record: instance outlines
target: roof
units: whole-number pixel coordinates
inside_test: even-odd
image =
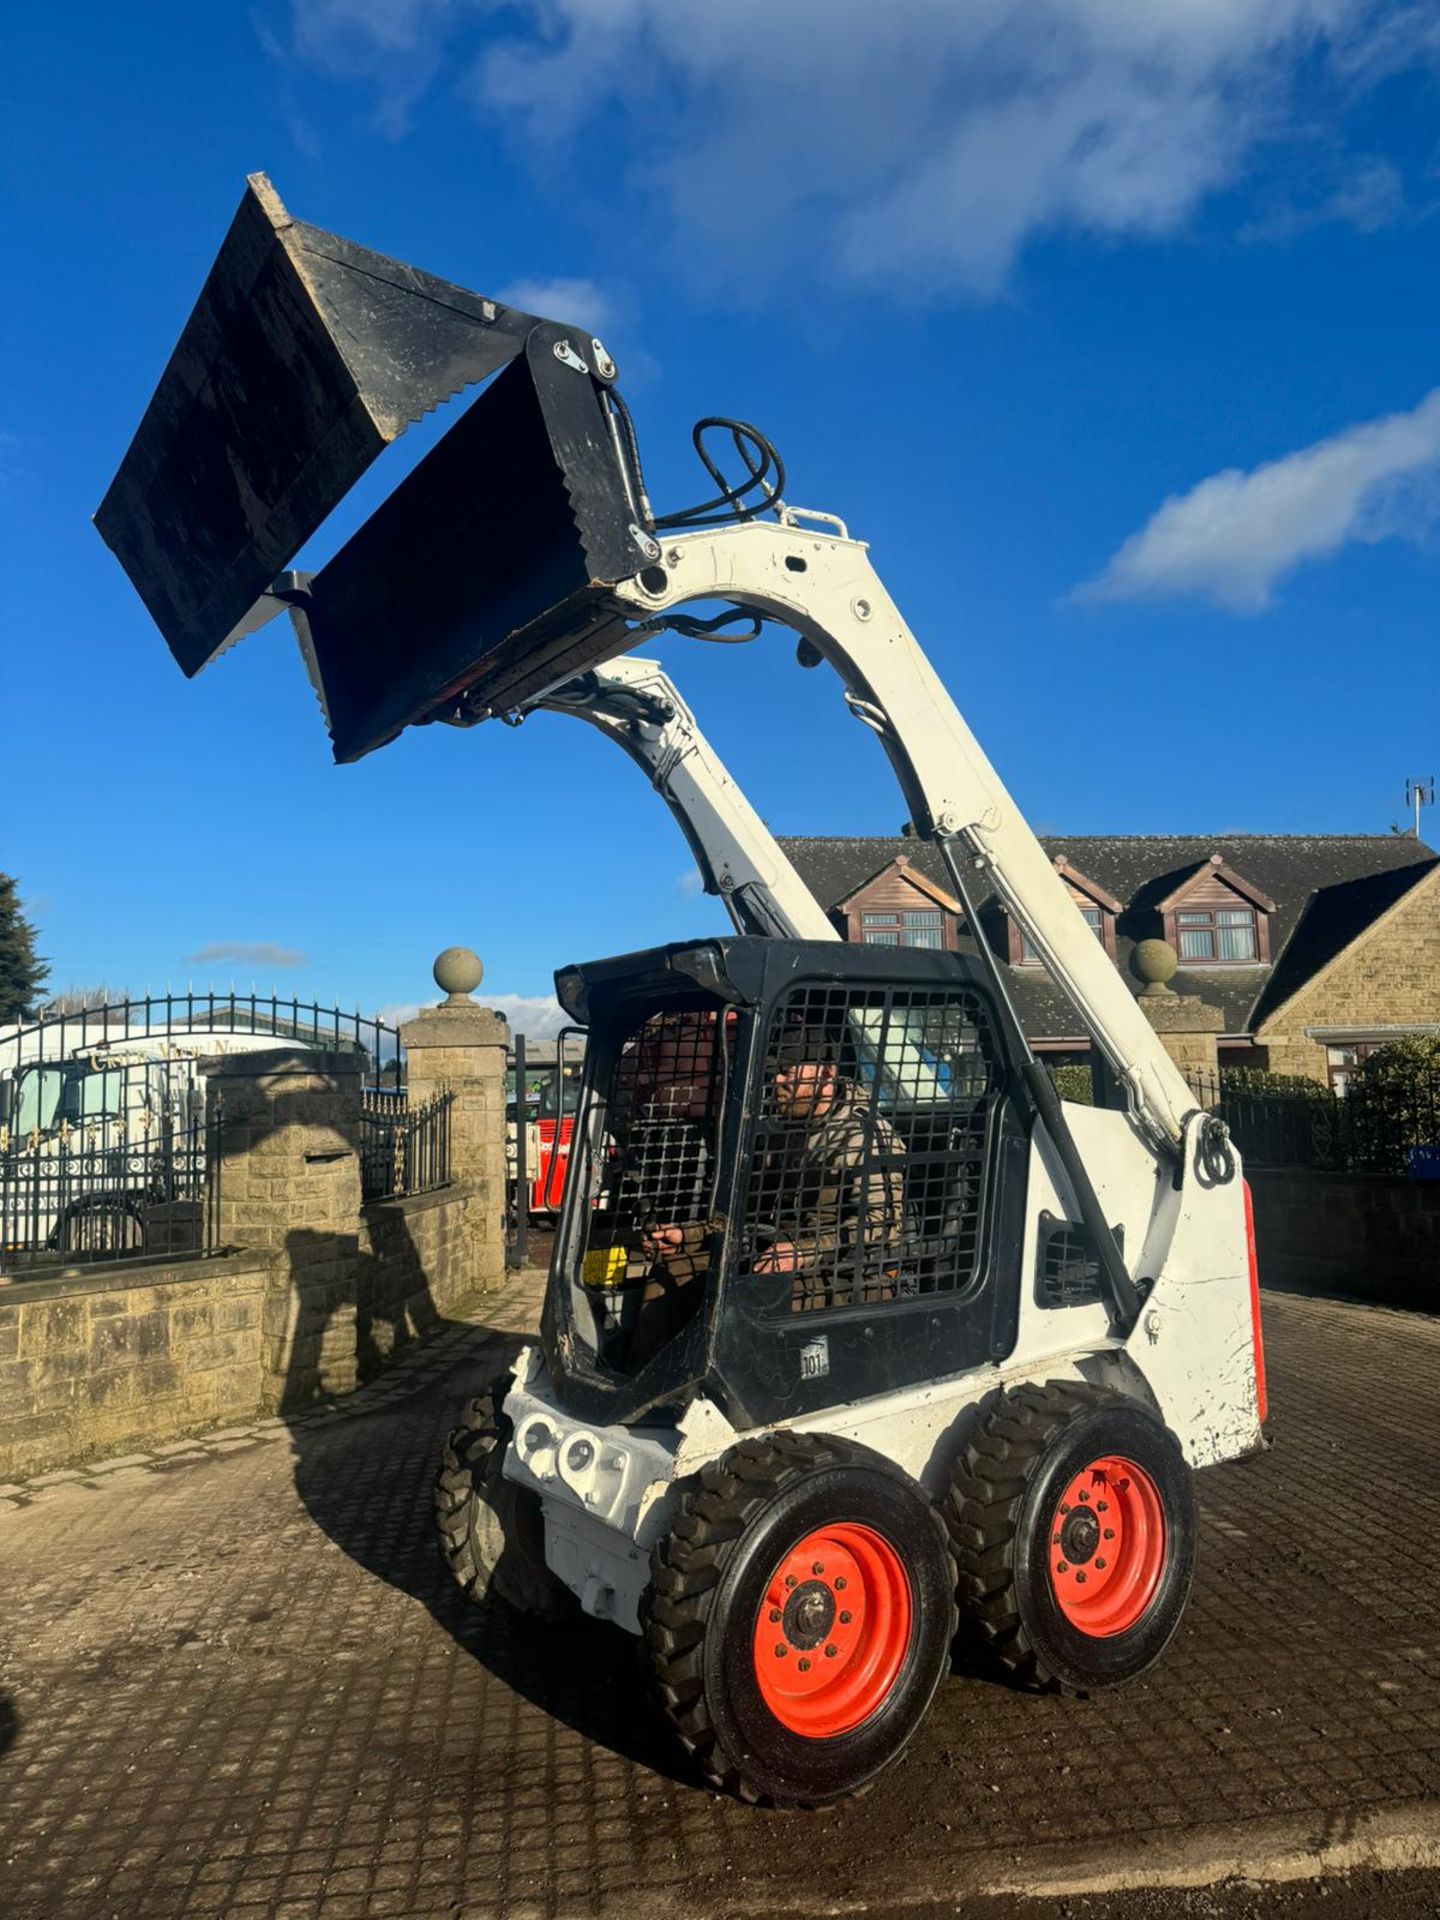
[[[1171,983],[1176,992],[1192,993],[1223,1011],[1225,1033],[1244,1034],[1275,1010],[1440,862],[1440,855],[1423,843],[1404,836],[1262,835],[1219,833],[1205,836],[1040,836],[1044,849],[1111,893],[1125,907],[1116,922],[1118,964],[1124,969],[1136,941],[1160,933],[1159,906],[1218,853],[1227,868],[1276,904],[1269,918],[1272,965],[1180,969]],[[779,844],[822,905],[830,910],[901,855],[938,887],[951,885],[937,848],[925,841],[897,836],[852,838],[782,837]],[[1033,1037],[1079,1036],[1079,1021],[1068,1001],[1039,968],[1007,968],[1021,1022]],[[979,903],[982,918],[999,910],[993,894]]]

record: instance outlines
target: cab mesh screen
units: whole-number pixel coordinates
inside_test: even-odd
[[[988,1020],[979,998],[966,990],[886,989],[817,985],[798,988],[780,1005],[767,1033],[758,1134],[744,1201],[740,1271],[770,1280],[783,1311],[819,1310],[958,1291],[977,1278],[984,1244],[984,1205],[1000,1092]]]
[[[592,1165],[593,1204],[586,1247],[585,1278],[590,1284],[613,1286],[639,1279],[652,1263],[640,1244],[658,1228],[679,1229],[684,1237],[679,1253],[699,1263],[713,1210],[718,1126],[734,1044],[732,1027],[723,1046],[717,1046],[717,1014],[707,1010],[653,1012],[623,1036],[605,1089],[604,1120]]]

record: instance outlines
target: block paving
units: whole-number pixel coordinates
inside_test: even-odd
[[[943,1890],[980,1853],[1023,1864],[1027,1847],[1148,1840],[1196,1826],[1302,1814],[1321,1836],[1341,1831],[1356,1809],[1423,1799],[1440,1779],[1440,1621],[1434,1565],[1440,1520],[1440,1320],[1341,1302],[1274,1293],[1266,1297],[1274,1450],[1259,1460],[1202,1474],[1202,1564],[1187,1623],[1162,1666],[1131,1690],[1087,1700],[1024,1696],[961,1664],[907,1756],[864,1797],[818,1815],[747,1810],[698,1786],[646,1707],[634,1642],[588,1621],[557,1636],[466,1605],[439,1566],[430,1534],[429,1487],[443,1430],[472,1385],[512,1351],[536,1312],[534,1280],[489,1303],[484,1324],[455,1324],[378,1383],[331,1409],[242,1427],[0,1491],[0,1911],[10,1920],[74,1914],[129,1920],[211,1915],[233,1920],[519,1920],[838,1911]]]

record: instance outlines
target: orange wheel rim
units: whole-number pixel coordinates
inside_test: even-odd
[[[911,1639],[912,1603],[910,1584],[898,1553],[881,1535],[866,1526],[844,1523],[815,1530],[790,1548],[772,1573],[757,1613],[752,1654],[761,1697],[772,1715],[789,1731],[810,1739],[832,1738],[855,1729],[878,1710],[899,1677]]]
[[[1092,1638],[1108,1638],[1128,1631],[1140,1621],[1153,1601],[1165,1563],[1166,1536],[1163,1504],[1152,1477],[1134,1463],[1116,1455],[1096,1459],[1074,1476],[1061,1495],[1052,1515],[1047,1547],[1050,1585],[1059,1610],[1070,1625]]]

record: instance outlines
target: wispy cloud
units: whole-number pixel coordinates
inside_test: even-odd
[[[225,962],[271,968],[292,969],[309,965],[308,956],[302,952],[272,943],[218,942],[207,945],[186,957],[187,962],[195,964],[221,963]]]
[[[490,1008],[504,1015],[513,1031],[532,1039],[550,1039],[571,1021],[552,995],[489,994],[482,986],[474,996],[477,1005]],[[398,1026],[414,1018],[423,1008],[438,1005],[436,1000],[424,1002],[393,1003],[377,1010],[377,1018],[388,1024]]]
[[[1348,225],[1363,233],[1373,233],[1407,218],[1409,210],[1403,176],[1387,159],[1369,155],[1351,165],[1332,186],[1307,200],[1282,199],[1241,229],[1239,238],[1254,243],[1284,242],[1326,225]]]
[[[296,53],[328,73],[362,79],[376,91],[381,125],[398,135],[422,93],[442,80],[473,100],[485,119],[508,118],[549,167],[584,139],[587,167],[599,151],[617,192],[636,190],[658,210],[682,261],[712,274],[716,259],[778,274],[803,256],[807,273],[908,298],[950,291],[983,298],[1001,291],[1026,243],[1051,232],[1152,236],[1176,232],[1211,193],[1234,186],[1289,145],[1340,152],[1344,111],[1391,73],[1440,61],[1440,29],[1428,0],[1118,0],[792,0],[727,0],[723,6],[642,0],[293,0]],[[1378,172],[1349,213],[1337,197],[1327,218],[1376,218]]]
[[[677,878],[676,889],[682,896],[693,897],[701,895],[704,890],[704,882],[699,871],[692,867],[682,872]]]
[[[1440,520],[1440,391],[1437,387],[1412,410],[1356,425],[1252,470],[1228,469],[1165,501],[1144,526],[1121,546],[1100,577],[1076,591],[1081,600],[1134,600],[1199,595],[1235,612],[1258,612],[1271,603],[1277,583],[1301,564],[1333,553],[1349,542],[1421,537]]]
[[[617,301],[591,278],[563,277],[518,280],[499,290],[495,297],[506,304],[543,318],[582,325],[593,335],[611,331],[618,316]]]

